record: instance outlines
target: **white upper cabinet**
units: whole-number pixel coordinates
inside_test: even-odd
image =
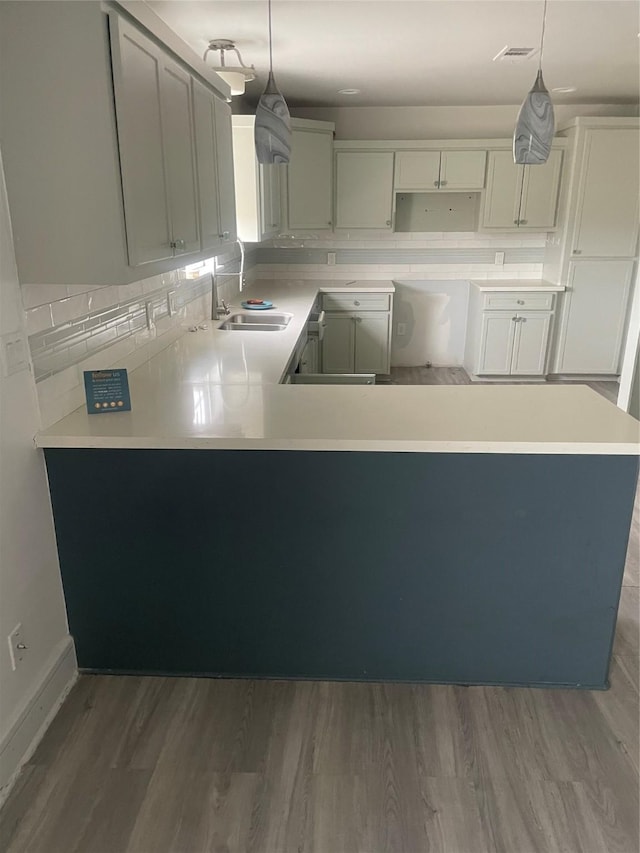
[[[233,157],[231,106],[220,98],[215,97],[215,128],[219,223],[223,242],[235,241],[237,235],[236,230],[236,214]]]
[[[162,118],[162,56],[159,47],[118,16],[113,13],[110,17],[112,57],[118,126],[118,133],[129,259],[130,264],[134,267],[153,261],[173,256],[168,184],[163,147]]]
[[[573,255],[593,257],[634,257],[638,233],[639,165],[639,132],[634,129],[617,129],[597,128],[587,131],[581,168],[577,202],[576,225],[571,250]]]
[[[113,72],[129,261],[132,267],[173,256],[200,251],[199,216],[190,75],[151,40],[113,12],[110,17]]]
[[[162,74],[161,81],[163,136],[168,182],[169,208],[172,230],[172,246],[175,254],[191,253],[200,250],[194,129],[191,94],[191,76],[174,62],[163,56],[161,63]]]
[[[391,229],[393,184],[394,156],[393,152],[347,151],[337,151],[336,156],[336,218],[335,223],[337,228],[356,228]]]
[[[556,227],[558,199],[563,152],[558,149],[553,149],[547,162],[543,165],[525,166],[514,164],[511,151],[490,151],[487,174],[487,184],[481,218],[483,228],[507,230],[519,229],[540,230],[551,230]]]
[[[474,150],[444,150],[440,151],[396,151],[395,174],[395,190],[408,190],[431,191],[440,189],[445,190],[460,190],[483,189],[485,179],[486,151]]]
[[[287,169],[287,195],[288,225],[289,229],[332,229],[333,185],[333,124],[292,119],[293,136],[290,162]]]
[[[260,165],[256,159],[254,135],[255,116],[243,115],[233,115],[232,119],[233,135],[233,155],[237,224],[237,234],[240,239],[250,242],[260,242],[277,235],[281,228],[281,170],[286,167],[277,165]]]
[[[229,106],[198,81],[192,78],[192,87],[197,167],[198,171],[201,244],[202,250],[214,252],[229,242],[235,240],[235,201],[232,165],[231,114]]]
[[[433,190],[438,188],[440,171],[440,151],[396,151],[394,186],[396,190]]]
[[[545,230],[556,226],[557,218],[558,195],[560,183],[560,177],[563,154],[561,150],[554,149],[550,153],[548,160],[544,165],[522,166],[522,192],[519,216],[519,226],[537,230]]]

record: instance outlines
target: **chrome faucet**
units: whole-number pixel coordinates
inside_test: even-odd
[[[224,299],[221,300],[221,305],[216,308],[217,317],[219,318],[222,316],[227,316],[231,313],[231,309],[229,307],[226,303]]]

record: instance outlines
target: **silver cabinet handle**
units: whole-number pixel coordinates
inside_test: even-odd
[[[526,304],[525,303],[524,300],[517,300],[517,304],[522,305]]]

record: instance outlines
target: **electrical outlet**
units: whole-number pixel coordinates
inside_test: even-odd
[[[8,642],[11,666],[14,672],[22,662],[25,654],[28,649],[24,639],[23,629],[20,622],[8,636]]]
[[[328,252],[327,255],[327,264],[330,265],[335,265],[336,263],[336,253],[334,252]]]
[[[406,335],[406,323],[398,323],[397,326],[397,336],[402,336]]]
[[[505,253],[503,252],[497,251],[499,252],[495,252],[495,257],[494,261],[495,265],[504,265]]]

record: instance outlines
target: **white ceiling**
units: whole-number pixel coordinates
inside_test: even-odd
[[[531,47],[539,46],[543,0],[273,0],[274,70],[277,82],[290,106],[382,106],[503,105],[520,103],[535,78],[538,56],[519,63],[491,61],[504,46]],[[636,0],[548,0],[543,69],[547,88],[576,86],[576,93],[552,96],[557,103],[637,103],[639,96],[639,6]],[[259,78],[247,86],[248,99],[256,101],[264,86],[268,64],[268,33],[267,0],[148,0],[148,5],[201,56],[211,38],[235,39],[246,64],[255,64]],[[338,95],[339,88],[360,88],[358,96]],[[216,54],[209,54],[209,63],[217,64]]]

